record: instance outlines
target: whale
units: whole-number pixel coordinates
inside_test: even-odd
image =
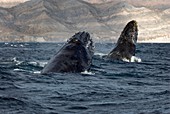
[[[67,40],[67,41],[60,50],[56,53],[55,54],[49,61],[45,66],[41,72],[42,74],[55,73],[78,73],[86,71],[89,71],[92,63],[92,59],[94,52],[94,47],[92,39],[90,36],[91,35],[87,32],[83,31],[84,32],[79,32],[77,33]]]
[[[136,47],[138,36],[138,28],[137,21],[133,20],[127,23],[127,24],[121,33],[120,37],[119,37],[117,42],[114,48],[107,56],[107,58],[114,60],[118,60],[130,62],[138,61],[138,59],[139,58],[135,57]]]

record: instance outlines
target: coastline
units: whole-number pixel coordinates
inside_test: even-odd
[[[157,38],[153,39],[145,40],[138,41],[138,43],[170,43],[170,38]]]
[[[50,41],[51,40],[47,41],[44,37],[33,37],[29,36],[31,37],[27,37],[23,39],[17,38],[16,40],[15,38],[10,40],[7,39],[3,40],[4,39],[0,40],[0,43],[8,43],[12,42],[12,43],[16,42],[20,43],[25,42],[33,42],[37,43],[35,42],[44,43],[58,43],[67,41],[67,38],[62,38],[62,37],[54,39]],[[140,39],[136,42],[139,43],[170,43],[170,38],[160,37],[158,38],[152,39],[140,40]],[[94,39],[95,43],[115,43],[118,41],[114,39],[100,38],[102,39]]]

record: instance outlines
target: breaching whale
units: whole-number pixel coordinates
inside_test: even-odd
[[[121,60],[131,62],[138,61],[136,57],[135,58],[136,45],[138,37],[138,29],[137,22],[135,20],[131,20],[133,21],[128,22],[121,34],[116,44],[116,47],[106,56],[110,59],[117,60]]]
[[[64,73],[65,72],[74,73],[83,72],[87,70],[87,71],[89,70],[92,63],[92,57],[94,53],[94,49],[93,42],[91,38],[89,33],[85,32],[78,32],[69,39],[68,40],[60,50],[54,55],[43,69],[41,73],[44,74],[46,74],[52,72]]]

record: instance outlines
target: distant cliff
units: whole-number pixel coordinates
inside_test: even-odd
[[[166,9],[170,7],[170,0],[82,0],[93,4],[99,4],[103,3],[112,2],[116,3],[124,1],[129,2],[127,3],[131,4],[135,6],[146,7],[154,9],[156,8],[159,9]]]
[[[12,7],[19,4],[24,2],[29,0],[0,0],[0,7],[6,7],[7,8]]]
[[[152,39],[160,37],[166,37],[164,38],[170,37],[169,28],[170,30],[170,9],[162,10],[155,10],[149,9],[145,7],[136,7],[132,5],[127,2],[116,2],[118,3],[113,2],[98,4],[91,4],[87,2],[80,0],[32,0],[18,5],[11,8],[0,8],[0,41],[62,41],[71,36],[76,32],[81,31],[86,31],[90,32],[94,39],[99,41],[103,40],[112,41],[116,41],[127,22],[131,20],[135,20],[138,22],[139,30],[139,40],[145,40]]]

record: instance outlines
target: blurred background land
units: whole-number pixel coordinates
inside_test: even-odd
[[[13,41],[27,41],[25,42],[34,41],[42,42],[47,41],[51,42],[53,41],[57,41],[59,42],[64,41],[70,37],[76,32],[81,31],[88,31],[95,40],[101,42],[105,41],[109,41],[116,42],[121,32],[127,23],[132,20],[136,20],[138,22],[139,32],[139,41],[142,42],[170,42],[170,0],[30,0],[0,0],[0,41],[8,42]]]

